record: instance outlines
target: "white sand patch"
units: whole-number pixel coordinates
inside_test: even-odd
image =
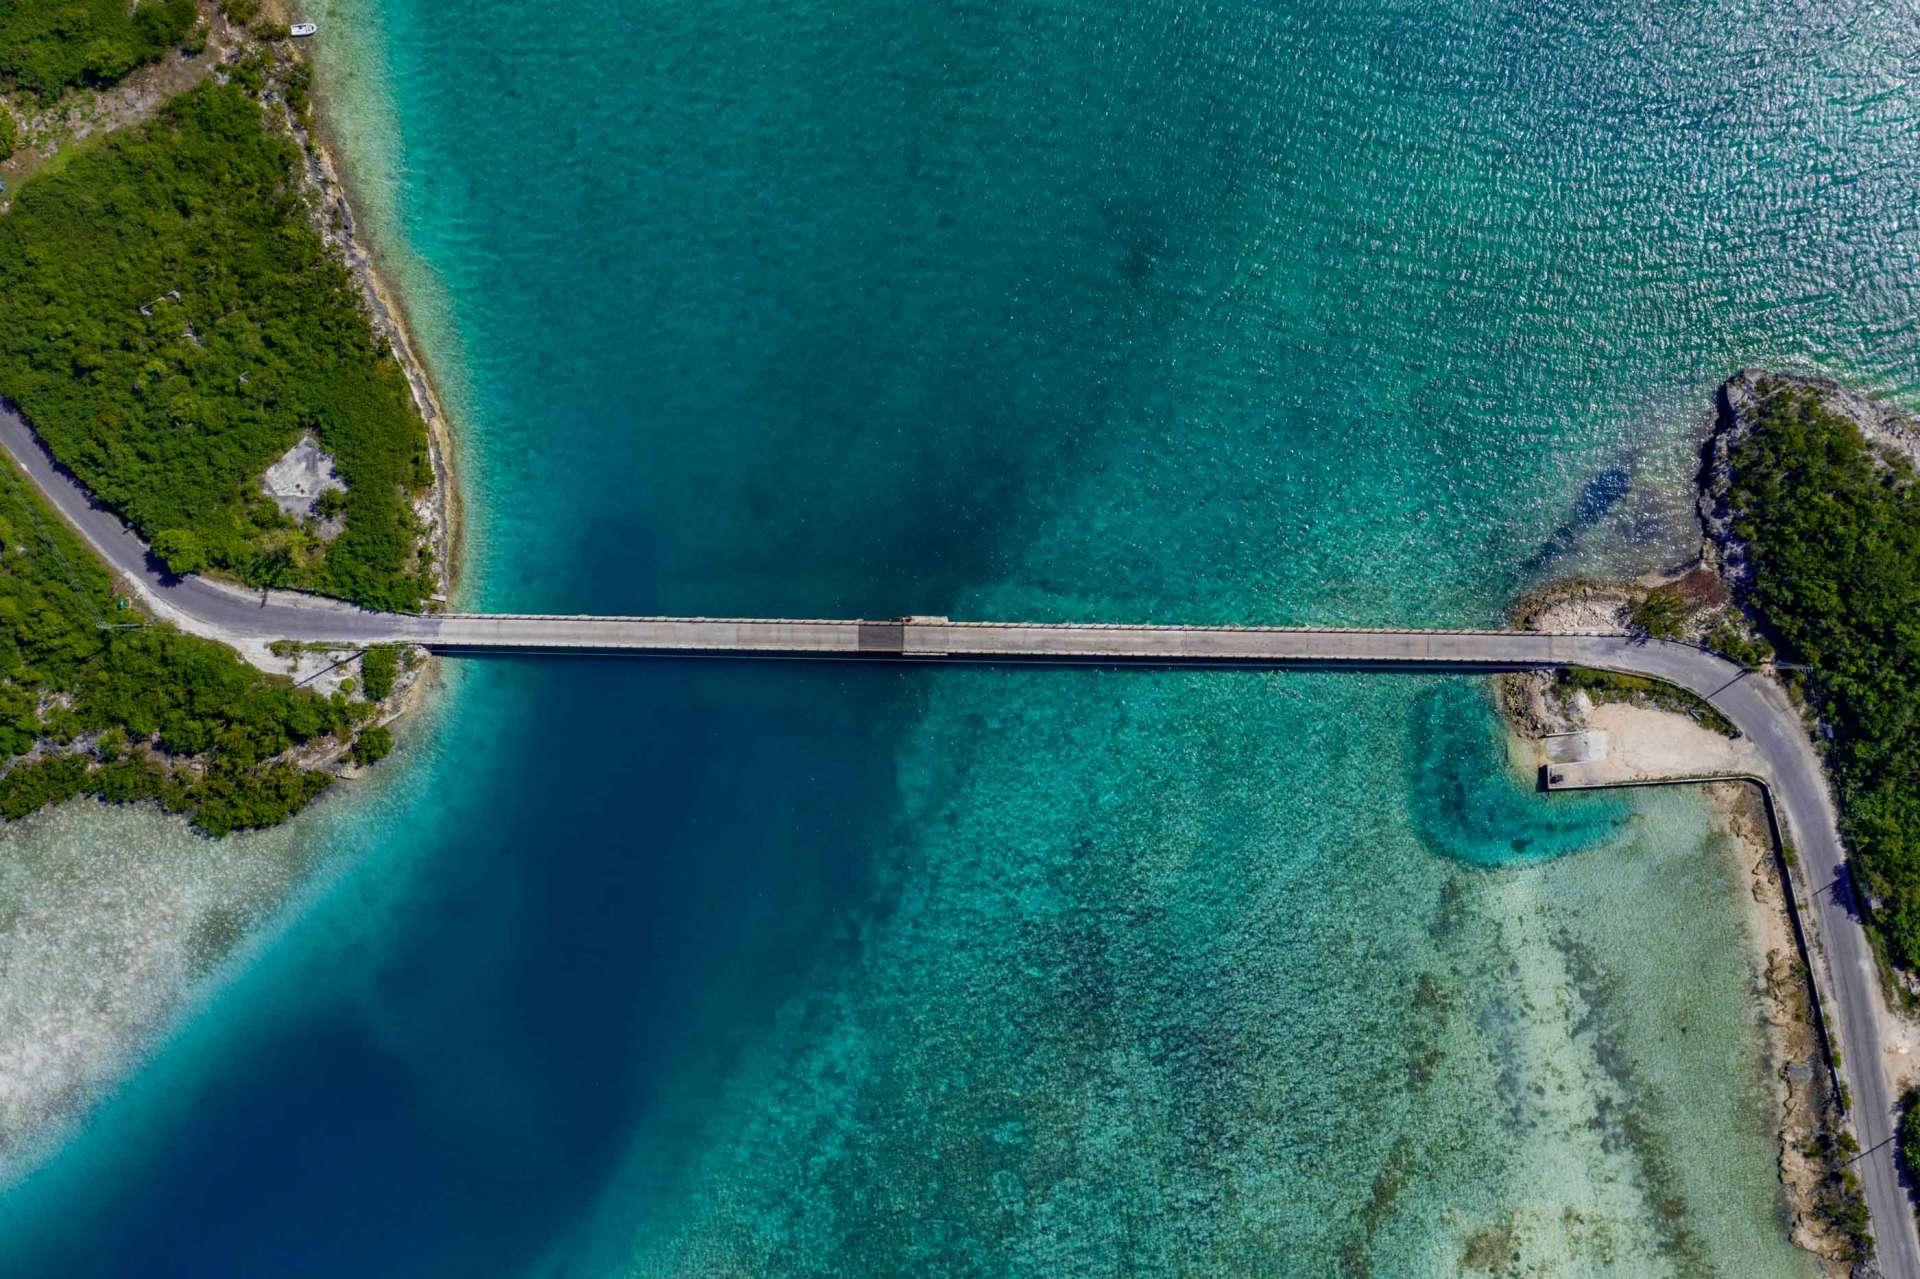
[[[295,650],[281,660],[285,673],[297,686],[309,688],[322,696],[329,696],[344,689],[346,681],[353,680],[358,688],[362,678],[360,657],[364,650],[352,647]]]
[[[181,820],[147,808],[112,808],[82,800],[0,828],[0,1185],[24,1173],[173,1020],[205,977],[281,900],[301,867],[286,829],[214,842],[194,835]]]
[[[1701,775],[1757,774],[1763,771],[1756,751],[1748,738],[1730,739],[1701,726],[1689,717],[1663,710],[1624,703],[1604,703],[1594,707],[1586,717],[1588,728],[1606,733],[1607,757],[1603,763],[1585,766],[1590,770],[1602,770],[1609,779],[1634,780]],[[1585,777],[1597,781],[1601,773],[1589,770]]]
[[[1583,713],[1576,704],[1568,731],[1537,737],[1509,736],[1509,752],[1524,773],[1551,763],[1562,784],[1589,786],[1678,779],[1765,775],[1758,755],[1749,739],[1731,739],[1704,727],[1687,716],[1660,708],[1610,701],[1593,706],[1589,700]]]
[[[303,522],[314,521],[318,499],[327,492],[346,492],[346,486],[338,473],[335,459],[321,448],[316,438],[307,433],[264,472],[260,483],[263,490],[287,516]]]

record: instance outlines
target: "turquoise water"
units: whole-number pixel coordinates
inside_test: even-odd
[[[301,830],[337,870],[46,1166],[6,1194],[0,1244],[22,1274],[1109,1274],[1805,1274],[1781,1224],[1739,870],[1697,799],[1681,794],[1584,801],[1532,796],[1505,766],[1483,685],[1459,679],[536,662],[468,662],[380,785],[329,801]],[[321,90],[456,414],[474,515],[466,582],[473,604],[511,609],[1484,624],[1539,575],[1666,564],[1688,553],[1691,451],[1713,384],[1743,362],[1802,362],[1912,396],[1916,33],[1872,6],[1388,4],[480,4],[337,0],[322,11]]]

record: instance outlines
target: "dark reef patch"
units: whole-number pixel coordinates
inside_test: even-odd
[[[1418,837],[1434,852],[1475,866],[1498,867],[1550,858],[1589,847],[1610,838],[1626,819],[1629,809],[1617,799],[1588,796],[1542,796],[1522,787],[1500,759],[1492,722],[1481,691],[1463,682],[1440,685],[1421,695],[1413,707],[1408,729],[1407,758],[1412,761],[1411,818]]]

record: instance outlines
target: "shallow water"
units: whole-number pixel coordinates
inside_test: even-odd
[[[108,810],[87,802],[48,811],[0,829],[0,1079],[0,1175],[26,1167],[59,1142],[76,1107],[96,1103],[120,1081],[155,1026],[180,1013],[182,1001],[237,955],[247,936],[275,915],[290,888],[310,873],[299,838],[283,830],[211,844],[155,810]]]
[[[51,1163],[4,1198],[0,1245],[21,1273],[184,1274],[1453,1273],[1511,1262],[1547,1274],[1804,1274],[1780,1224],[1738,876],[1690,795],[1544,799],[1507,774],[1482,684],[1426,678],[499,661],[454,669],[439,734],[409,743],[382,790],[336,797],[296,829],[339,874],[247,961]],[[1744,362],[1804,362],[1911,395],[1917,34],[1869,5],[1315,5],[443,4],[364,0],[325,8],[320,86],[456,413],[475,518],[467,584],[479,606],[564,610],[1486,624],[1535,575],[1669,563],[1687,554],[1690,454],[1714,382]]]

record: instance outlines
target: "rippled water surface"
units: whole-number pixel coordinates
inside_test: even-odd
[[[436,733],[409,742],[394,785],[334,800],[301,829],[342,870],[3,1206],[0,1241],[22,1274],[597,1274],[1805,1274],[1781,1223],[1739,867],[1692,795],[1544,800],[1508,772],[1482,683],[1428,677],[476,662],[455,671]],[[1689,554],[1692,453],[1714,383],[1743,363],[1794,363],[1912,396],[1918,34],[1909,17],[1864,4],[731,3],[335,1],[321,6],[320,84],[373,224],[455,406],[474,515],[466,587],[479,606],[575,611],[1482,624],[1541,576],[1669,564]]]

